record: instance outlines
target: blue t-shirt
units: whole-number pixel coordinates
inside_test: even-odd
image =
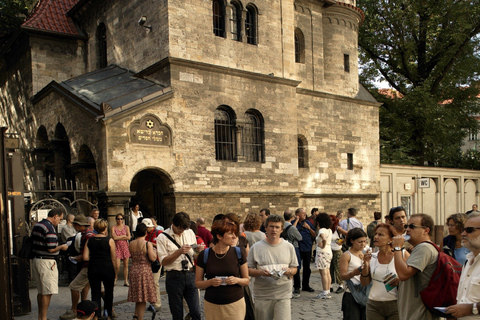
[[[310,227],[313,230],[315,230],[313,225],[308,220],[304,220],[304,221],[300,223],[300,221],[297,225],[297,228],[300,233],[302,236],[302,240],[298,242],[300,252],[301,251],[311,251],[313,242],[312,240],[312,236],[309,230],[309,229],[303,227],[303,222],[306,222]]]
[[[454,250],[455,260],[457,260],[462,266],[464,265],[466,260],[467,260],[466,255],[471,251],[464,247],[460,247],[462,248],[455,248]]]

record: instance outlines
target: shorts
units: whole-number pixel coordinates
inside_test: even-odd
[[[56,260],[52,259],[45,259],[33,258],[33,266],[32,270],[36,283],[38,294],[47,295],[58,294],[58,268]]]
[[[332,252],[320,252],[317,250],[316,254],[315,263],[315,267],[320,270],[322,270],[329,269],[332,259]]]
[[[71,290],[81,292],[83,289],[89,282],[87,274],[88,272],[88,268],[86,267],[82,268],[75,278],[70,284],[69,287]]]

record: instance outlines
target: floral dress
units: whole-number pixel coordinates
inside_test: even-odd
[[[130,282],[127,301],[132,302],[146,302],[155,303],[157,298],[150,261],[147,256],[146,252],[142,251],[138,251],[136,252],[132,252],[132,267],[130,268],[128,277]]]
[[[116,258],[122,260],[130,257],[129,247],[128,242],[127,240],[115,240],[116,254]],[[127,235],[127,231],[125,225],[123,229],[124,230],[119,230],[115,225],[114,228],[114,232],[116,236],[123,236]]]

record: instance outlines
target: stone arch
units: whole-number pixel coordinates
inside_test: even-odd
[[[457,196],[458,190],[458,186],[456,180],[452,179],[446,179],[444,182],[444,209],[445,209],[444,213],[445,217],[441,217],[440,221],[437,221],[437,224],[443,224],[445,223],[444,219],[450,215],[458,212],[458,200]]]
[[[171,222],[171,219],[175,213],[176,209],[176,204],[174,192],[174,183],[170,175],[161,169],[157,168],[145,168],[135,174],[131,181],[130,188],[130,192],[135,192],[135,196],[132,197],[132,202],[140,204],[140,209],[145,217],[155,216],[156,217],[158,224],[167,228]]]
[[[464,201],[465,211],[471,210],[470,209],[473,204],[477,204],[476,200],[477,188],[476,184],[474,180],[469,179],[464,181]]]
[[[71,163],[71,155],[69,139],[66,131],[64,126],[60,123],[57,123],[55,130],[54,137],[51,141],[50,145],[53,150],[54,158],[54,167],[55,189],[63,189],[62,185],[63,187],[69,181],[73,180],[73,176],[71,173],[69,166]]]

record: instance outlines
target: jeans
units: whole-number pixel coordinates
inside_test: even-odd
[[[95,301],[99,307],[96,311],[95,315],[100,319],[101,315],[101,300],[102,296],[101,291],[101,283],[103,282],[105,292],[104,301],[104,310],[107,310],[108,316],[112,317],[113,298],[115,275],[114,267],[110,268],[88,267],[88,279],[90,284],[91,290],[91,295],[92,301]]]
[[[167,271],[166,278],[166,289],[168,297],[170,311],[174,320],[184,320],[183,309],[183,299],[185,298],[188,306],[191,319],[196,320],[201,320],[198,291],[195,285],[195,272],[187,272]]]
[[[300,259],[299,266],[301,261],[303,264],[303,272],[302,289],[306,290],[306,289],[310,288],[309,281],[311,273],[310,265],[311,261],[311,251],[300,251]],[[296,289],[300,289],[300,274],[298,271],[294,276],[294,288]]]

